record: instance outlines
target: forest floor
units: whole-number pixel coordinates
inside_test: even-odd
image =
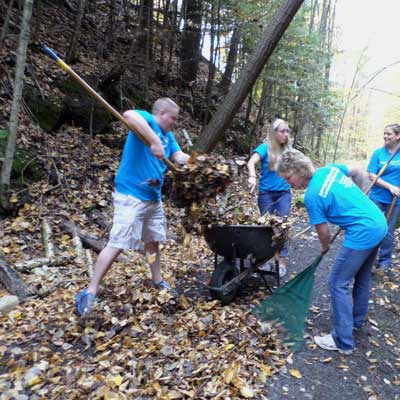
[[[312,335],[330,332],[330,302],[327,285],[327,277],[341,240],[340,236],[317,269],[312,305],[307,327],[305,344],[300,352],[292,353],[281,343],[279,331],[272,325],[261,333],[259,325],[250,312],[250,307],[267,296],[265,289],[255,277],[233,303],[223,307],[211,299],[205,286],[213,270],[213,256],[202,237],[194,235],[185,243],[168,240],[163,249],[163,264],[167,279],[177,287],[181,295],[177,303],[165,293],[155,291],[151,286],[146,262],[139,253],[129,253],[129,262],[119,262],[107,277],[99,295],[99,302],[92,316],[80,320],[74,312],[74,295],[88,280],[85,266],[75,264],[58,267],[57,275],[64,283],[47,296],[30,300],[0,319],[0,399],[81,398],[123,399],[127,398],[146,399],[212,398],[299,399],[337,400],[350,399],[400,399],[400,348],[398,332],[400,274],[397,258],[393,270],[383,278],[374,274],[368,322],[364,330],[356,335],[356,350],[350,357],[318,349],[312,341]],[[316,233],[310,230],[290,244],[288,275],[283,280],[288,280],[307,266],[320,249]],[[293,212],[293,234],[307,227],[304,208]],[[36,285],[45,285],[50,276],[25,275],[26,280]],[[60,233],[59,244],[68,247],[69,238]],[[171,222],[176,211],[167,207]],[[178,224],[176,220],[171,226],[173,232]]]

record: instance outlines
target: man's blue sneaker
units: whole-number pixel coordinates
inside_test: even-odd
[[[158,289],[162,290],[164,289],[168,291],[174,296],[178,296],[178,292],[168,284],[169,283],[164,280],[162,280],[158,283],[154,283],[154,286]]]
[[[75,298],[76,302],[76,310],[79,316],[83,316],[89,314],[92,310],[94,306],[96,298],[97,297],[93,294],[87,291],[87,289],[85,289],[78,294],[77,294]]]

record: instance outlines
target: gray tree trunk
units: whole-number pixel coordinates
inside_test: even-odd
[[[210,152],[216,145],[230,125],[236,113],[240,107],[273,51],[292,20],[305,0],[287,0],[277,12],[268,27],[263,33],[261,38],[257,45],[255,50],[250,57],[248,63],[245,65],[239,78],[232,87],[208,125],[204,129],[196,146],[198,151],[203,152]]]
[[[238,52],[239,38],[239,29],[237,25],[235,25],[232,35],[231,40],[229,51],[227,59],[226,67],[220,83],[219,87],[222,93],[225,94],[229,91],[229,88],[231,84],[233,73],[235,66]]]
[[[30,24],[32,14],[33,0],[25,0],[23,12],[22,24],[17,52],[16,63],[16,67],[14,87],[9,129],[10,132],[8,138],[3,165],[2,166],[0,180],[0,201],[3,207],[7,209],[9,208],[8,197],[8,193],[10,182],[11,173],[15,152],[17,136],[18,120],[18,116],[20,108],[20,102],[22,95],[24,81],[24,72],[26,61],[27,46],[29,42]]]
[[[13,269],[9,266],[4,258],[2,253],[0,253],[0,282],[9,293],[16,296],[21,299],[25,299],[31,294],[28,288],[25,284],[21,279],[19,274]]]
[[[189,83],[195,80],[197,75],[200,57],[201,24],[202,16],[202,2],[199,0],[187,0],[186,5],[186,13],[185,24],[182,36],[181,43],[180,77],[183,83]]]
[[[76,58],[76,54],[77,44],[80,37],[82,19],[84,11],[85,5],[85,1],[87,0],[80,0],[79,2],[78,9],[78,13],[75,21],[75,25],[73,34],[71,40],[70,45],[67,52],[66,58],[66,62],[69,63],[73,62]]]

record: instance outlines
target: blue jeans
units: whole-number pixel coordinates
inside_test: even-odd
[[[350,350],[354,349],[353,327],[359,328],[363,325],[368,309],[368,305],[371,282],[371,271],[376,255],[378,247],[374,247],[366,250],[356,250],[342,246],[339,251],[332,270],[329,276],[329,288],[331,297],[333,316],[333,330],[332,335],[335,342],[338,347],[343,350]],[[354,278],[354,284],[352,294],[350,294],[349,286]]]
[[[271,214],[275,214],[279,216],[288,216],[290,211],[291,203],[292,196],[290,190],[284,191],[274,191],[260,192],[258,198],[258,204],[261,215],[264,215],[267,211]],[[288,252],[287,248],[283,248],[280,253],[280,257],[285,257]]]
[[[394,232],[398,219],[400,215],[400,205],[396,205],[393,209],[392,213],[388,221],[388,232],[380,247],[378,259],[379,268],[383,268],[385,269],[390,267],[392,263],[392,253],[394,242]],[[375,203],[384,213],[386,215],[389,210],[391,205],[374,201]]]

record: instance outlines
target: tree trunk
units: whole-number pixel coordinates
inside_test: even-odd
[[[199,0],[187,0],[186,17],[181,43],[181,54],[180,77],[183,83],[189,83],[196,80],[200,57],[201,22],[202,12],[202,2]]]
[[[216,60],[214,52],[215,45],[216,25],[216,6],[213,1],[211,5],[210,18],[210,47],[208,67],[208,75],[205,92],[206,101],[209,103],[209,97],[211,93],[213,84],[213,80],[215,75],[215,62]]]
[[[264,117],[266,101],[270,86],[270,81],[265,77],[263,80],[262,90],[259,108],[258,109],[257,116],[254,124],[249,134],[249,144],[250,142],[249,150],[249,154],[253,153],[252,152],[253,139],[254,137],[258,132],[261,122],[262,121]]]
[[[11,173],[14,157],[17,137],[18,117],[22,95],[24,81],[24,73],[27,49],[29,38],[30,23],[32,14],[33,0],[25,0],[20,37],[17,51],[15,79],[12,105],[11,110],[9,133],[5,154],[4,161],[2,165],[0,180],[0,203],[5,209],[9,209],[10,205],[8,199],[8,194],[10,183]]]
[[[305,0],[287,0],[280,8],[263,34],[248,62],[244,67],[240,76],[229,92],[210,122],[203,131],[198,142],[197,150],[201,152],[210,152],[216,145],[230,125],[237,111],[240,107],[273,51],[303,2]]]
[[[40,30],[43,14],[43,1],[41,0],[37,0],[36,5],[36,9],[35,22],[32,37],[32,41],[34,42],[39,42]]]
[[[21,279],[18,273],[8,265],[2,254],[0,252],[0,282],[9,293],[16,296],[21,299],[27,298],[30,294],[29,290],[25,284]]]
[[[159,67],[162,74],[164,71],[164,56],[166,44],[166,38],[167,40],[169,30],[172,30],[171,21],[170,23],[169,16],[170,0],[166,0],[163,12],[163,18],[162,33],[160,49],[160,54]]]
[[[236,62],[238,51],[239,39],[240,35],[239,34],[239,30],[237,25],[235,25],[232,34],[229,51],[227,59],[226,67],[220,83],[219,87],[222,93],[222,94],[226,94],[229,90],[230,84],[231,86],[232,77]]]
[[[78,9],[78,13],[75,22],[75,26],[67,53],[66,57],[66,61],[67,63],[71,63],[75,61],[77,57],[76,54],[76,50],[77,46],[80,36],[81,28],[81,24],[85,6],[85,1],[87,0],[79,0]]]

